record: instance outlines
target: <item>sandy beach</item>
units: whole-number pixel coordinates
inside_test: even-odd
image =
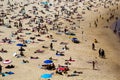
[[[120,34],[119,27],[116,22],[120,19],[120,0],[94,0],[96,1],[90,0],[25,0],[27,1],[21,0],[0,0],[0,57],[1,55],[0,61],[1,69],[0,80],[58,80],[120,80],[120,57],[119,59],[120,53]],[[44,65],[48,66],[53,64],[54,62],[55,68],[53,69],[48,69],[48,67],[43,69]],[[46,78],[41,77],[41,74],[51,74],[52,77]],[[66,68],[66,66],[70,69],[62,71],[58,70],[60,66]],[[104,52],[104,55],[100,55],[99,51],[100,47]],[[51,64],[45,64],[45,60],[50,60],[52,61]],[[13,65],[13,68],[5,68],[9,65]],[[10,63],[3,63],[9,59]],[[14,74],[9,74],[5,72],[11,72]],[[23,51],[19,50],[23,47]],[[75,42],[79,40],[79,43]],[[79,73],[75,73],[76,70]],[[22,61],[25,60],[26,62]],[[78,38],[77,39],[72,38]]]

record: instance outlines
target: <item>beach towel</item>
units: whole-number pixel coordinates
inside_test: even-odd
[[[5,73],[11,75],[15,73],[11,71]]]
[[[14,74],[14,72],[10,71],[9,72],[1,73],[2,74],[2,78],[3,77]]]
[[[9,75],[10,74],[2,73],[1,72],[3,78],[4,77]]]
[[[64,56],[64,54],[56,54],[56,56]]]

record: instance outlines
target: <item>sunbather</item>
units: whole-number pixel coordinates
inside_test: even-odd
[[[0,51],[2,53],[7,53],[8,51],[3,49],[3,47]]]
[[[23,60],[23,63],[29,63],[29,61],[27,60]]]
[[[34,59],[39,59],[39,57],[32,57],[32,56],[29,58]]]
[[[74,73],[72,74],[67,75],[67,77],[79,76],[78,74]]]
[[[56,51],[56,55],[60,56],[64,56],[64,54],[59,52],[60,51]]]
[[[13,65],[8,65],[4,68],[10,69],[16,67]]]

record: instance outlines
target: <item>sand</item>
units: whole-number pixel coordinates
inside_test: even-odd
[[[17,58],[13,56],[13,52],[19,54],[19,46],[16,46],[17,43],[23,43],[15,39],[18,36],[12,37],[11,36],[11,32],[15,32],[17,29],[13,24],[15,21],[15,19],[12,20],[13,22],[11,22],[12,28],[8,28],[3,26],[0,26],[0,31],[4,32],[0,34],[0,40],[2,41],[3,38],[7,37],[14,41],[16,42],[11,44],[5,43],[0,43],[0,48],[3,48],[9,52],[5,53],[0,53],[0,55],[4,60],[7,59],[13,60],[11,64],[15,65],[15,68],[11,69],[5,69],[5,65],[6,67],[8,65],[1,62],[0,63],[3,67],[2,68],[2,72],[13,71],[15,74],[2,77],[2,75],[0,75],[0,80],[45,80],[40,78],[41,75],[45,73],[54,73],[53,78],[52,76],[51,80],[100,80],[119,80],[120,78],[120,61],[119,63],[120,57],[119,59],[120,53],[120,40],[113,32],[110,28],[105,28],[105,26],[111,27],[111,25],[117,20],[113,19],[109,21],[111,22],[107,22],[106,20],[109,16],[109,13],[114,13],[108,9],[112,9],[116,9],[116,5],[111,6],[109,8],[104,8],[101,6],[97,7],[93,7],[92,10],[87,10],[85,6],[87,6],[87,0],[80,2],[77,3],[80,4],[73,7],[79,6],[78,10],[79,14],[81,14],[83,18],[79,20],[81,21],[80,22],[76,19],[72,20],[76,23],[76,30],[69,30],[76,34],[76,36],[80,42],[79,44],[76,44],[71,41],[70,36],[66,35],[63,32],[62,35],[58,35],[57,36],[56,31],[49,30],[48,34],[42,35],[40,37],[36,37],[35,42],[36,43],[31,43],[27,44],[27,47],[24,47],[25,49],[24,53],[26,57]],[[55,73],[55,70],[46,70],[38,68],[38,65],[42,65],[44,60],[49,59],[49,57],[53,57],[53,58],[58,60],[54,62],[57,68],[58,64],[63,65],[64,65],[66,59],[70,59],[68,58],[71,57],[75,60],[75,62],[71,62],[71,65],[68,65],[70,69],[70,71],[68,71],[68,74],[72,74],[75,70],[84,72],[78,76],[71,77],[67,77],[66,74],[60,75]],[[31,13],[30,14],[28,10],[32,10],[32,6],[37,6],[39,10],[43,10],[47,13],[45,14],[40,13],[42,12],[38,12],[40,16],[44,16],[47,14],[52,14],[52,16],[55,12],[57,15],[57,12],[53,10],[54,8],[53,6],[49,7],[52,12],[45,11],[43,7],[37,4],[40,1],[36,0],[35,3],[29,5],[25,7],[27,13],[33,17],[36,16]],[[50,43],[51,43],[52,39],[45,38],[47,37],[45,36],[52,34],[54,40],[57,40],[57,42],[53,42],[54,48],[55,51],[51,51],[50,48],[46,49],[43,49],[42,46],[44,45],[49,47]],[[17,35],[21,34],[25,36],[24,39],[29,40],[31,40],[29,38],[34,36],[38,34],[37,32],[32,33],[31,30],[29,31],[22,31],[24,32]],[[63,28],[67,26],[70,28],[71,27],[71,23],[67,22],[64,18],[65,14],[64,15],[60,17],[59,21],[63,22],[63,25],[60,27],[64,27]],[[105,50],[105,54],[106,58],[104,59],[99,57],[98,51],[100,47],[101,48]],[[55,6],[59,7],[61,5],[68,4],[70,5],[74,3],[72,2],[68,2],[62,1],[62,3],[56,4],[58,2],[54,2]],[[69,50],[62,50],[63,45],[60,45],[60,42],[67,42],[68,44]],[[20,7],[13,12],[10,12],[11,15],[8,15],[9,18],[18,14],[21,8],[22,7]],[[28,19],[24,19],[23,21],[22,19],[23,27],[24,28],[28,28],[32,29],[33,28],[25,24],[30,20]],[[65,56],[55,56],[56,50],[63,51],[64,51]],[[98,39],[98,43],[95,43],[95,47],[96,51],[92,50],[92,46],[91,46],[94,41],[94,39]],[[95,65],[96,70],[92,70],[92,64],[87,62],[93,62],[91,61],[96,61],[96,67]],[[45,52],[43,53],[36,53],[35,55],[34,51],[38,49],[45,50]],[[2,5],[3,2],[4,7],[0,8],[1,9],[6,9],[6,4],[7,0],[3,1],[0,1]],[[120,8],[116,10],[114,14],[119,17],[119,12]],[[94,22],[97,18],[98,20],[98,25],[99,26],[95,27]],[[23,59],[29,61],[29,63],[23,64],[22,61]],[[39,57],[39,59],[30,59],[30,56]],[[49,29],[53,26],[45,23],[43,24],[46,24]],[[46,41],[41,42],[37,41],[37,39],[42,39]],[[100,2],[96,0],[95,3],[90,3],[95,5]],[[29,32],[31,32],[32,34],[31,35],[27,35],[24,33]],[[100,14],[105,18],[103,19],[99,18]],[[15,0],[11,1],[13,2],[20,3],[19,1]],[[21,4],[22,5],[28,2],[27,1],[20,1],[25,3]],[[71,16],[74,18],[76,17],[76,12],[75,14]],[[32,23],[33,27],[37,26],[36,24]],[[94,12],[97,8],[99,12]],[[84,13],[86,14],[82,14],[82,11],[86,12]],[[9,22],[5,18],[6,23]],[[84,2],[86,2],[86,5],[83,5]],[[115,2],[119,5],[120,2]],[[52,0],[49,2],[53,3]],[[114,2],[116,0],[113,0],[113,4]],[[91,26],[90,28],[90,24],[91,22]],[[82,31],[84,31],[83,33],[82,35]],[[85,8],[85,10],[82,9]],[[32,0],[30,1],[33,2]],[[109,1],[111,0],[106,0]],[[54,19],[53,17],[52,20]]]

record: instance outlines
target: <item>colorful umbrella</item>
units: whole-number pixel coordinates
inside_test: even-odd
[[[46,79],[50,79],[52,76],[52,74],[43,74],[42,73],[41,78]]]
[[[50,64],[54,62],[51,60],[45,60],[44,63],[46,64]]]
[[[18,42],[17,46],[25,46],[23,44],[19,43]]]

